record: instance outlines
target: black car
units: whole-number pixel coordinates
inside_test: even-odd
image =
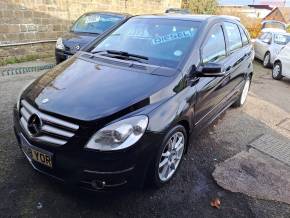
[[[57,39],[55,51],[56,62],[57,64],[65,60],[73,55],[77,52],[83,47],[91,42],[105,32],[110,30],[120,25],[127,20],[130,16],[129,14],[125,14],[109,12],[91,12],[83,15],[75,21],[70,30],[70,32],[61,37]]]
[[[101,37],[87,48],[40,77],[23,92],[14,110],[15,132],[20,146],[33,168],[43,173],[90,190],[104,190],[129,185],[143,185],[144,180],[158,187],[170,181],[175,174],[189,145],[188,140],[190,134],[196,135],[230,106],[242,106],[246,100],[253,73],[253,50],[247,30],[236,20],[220,16],[203,16],[169,14],[165,15],[138,16],[133,17],[114,31]]]

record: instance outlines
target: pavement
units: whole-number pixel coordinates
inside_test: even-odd
[[[64,186],[38,173],[33,170],[17,147],[12,127],[12,108],[21,89],[44,72],[30,73],[23,75],[8,76],[0,77],[0,190],[0,217],[208,217],[289,217],[290,211],[290,205],[278,201],[264,200],[241,193],[228,191],[217,184],[212,175],[217,165],[223,163],[241,152],[248,151],[248,145],[262,135],[270,135],[279,139],[290,140],[290,131],[283,124],[290,116],[290,97],[289,92],[290,84],[289,80],[276,81],[272,79],[270,70],[263,68],[259,62],[255,62],[255,73],[249,97],[246,104],[243,108],[230,108],[214,123],[210,127],[203,131],[199,137],[190,137],[190,148],[177,175],[170,184],[160,189],[128,190],[111,193],[90,193]],[[211,201],[216,198],[220,199],[221,207],[217,209],[211,206]]]

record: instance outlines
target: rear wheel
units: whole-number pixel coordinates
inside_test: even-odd
[[[238,99],[233,105],[235,107],[239,107],[243,106],[246,101],[250,87],[251,81],[251,77],[248,77],[246,80],[241,93]]]
[[[282,66],[280,62],[275,62],[274,67],[273,65],[272,75],[273,79],[277,80],[281,80],[283,76],[282,75]]]
[[[173,177],[176,173],[179,167],[182,160],[184,154],[187,141],[187,132],[182,125],[177,125],[169,131],[164,140],[160,148],[156,157],[153,161],[152,166],[149,173],[149,180],[152,185],[156,187],[160,187],[168,183]]]
[[[263,66],[265,67],[269,67],[270,65],[270,60],[271,56],[269,52],[267,52],[264,57],[263,62]]]

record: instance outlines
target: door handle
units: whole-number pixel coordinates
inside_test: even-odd
[[[226,72],[230,71],[232,67],[230,66],[229,65],[226,69]]]
[[[225,75],[223,76],[228,77],[230,75],[230,71],[232,67],[230,66],[228,66],[225,70]]]

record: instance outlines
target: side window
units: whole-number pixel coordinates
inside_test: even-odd
[[[263,40],[267,35],[267,33],[263,33],[259,35],[261,36],[257,37],[261,40]]]
[[[248,45],[249,43],[249,39],[245,32],[243,28],[240,28],[240,29],[242,40],[243,45]]]
[[[226,33],[228,37],[229,43],[229,51],[233,51],[237,49],[242,47],[242,42],[240,32],[238,26],[236,24],[228,22],[225,22],[224,24]]]
[[[222,59],[226,56],[226,51],[224,34],[221,26],[219,24],[211,29],[210,33],[202,49],[202,61],[203,63],[214,62],[218,61]]]
[[[267,33],[265,37],[262,41],[267,43],[272,41],[272,34],[271,33]]]

